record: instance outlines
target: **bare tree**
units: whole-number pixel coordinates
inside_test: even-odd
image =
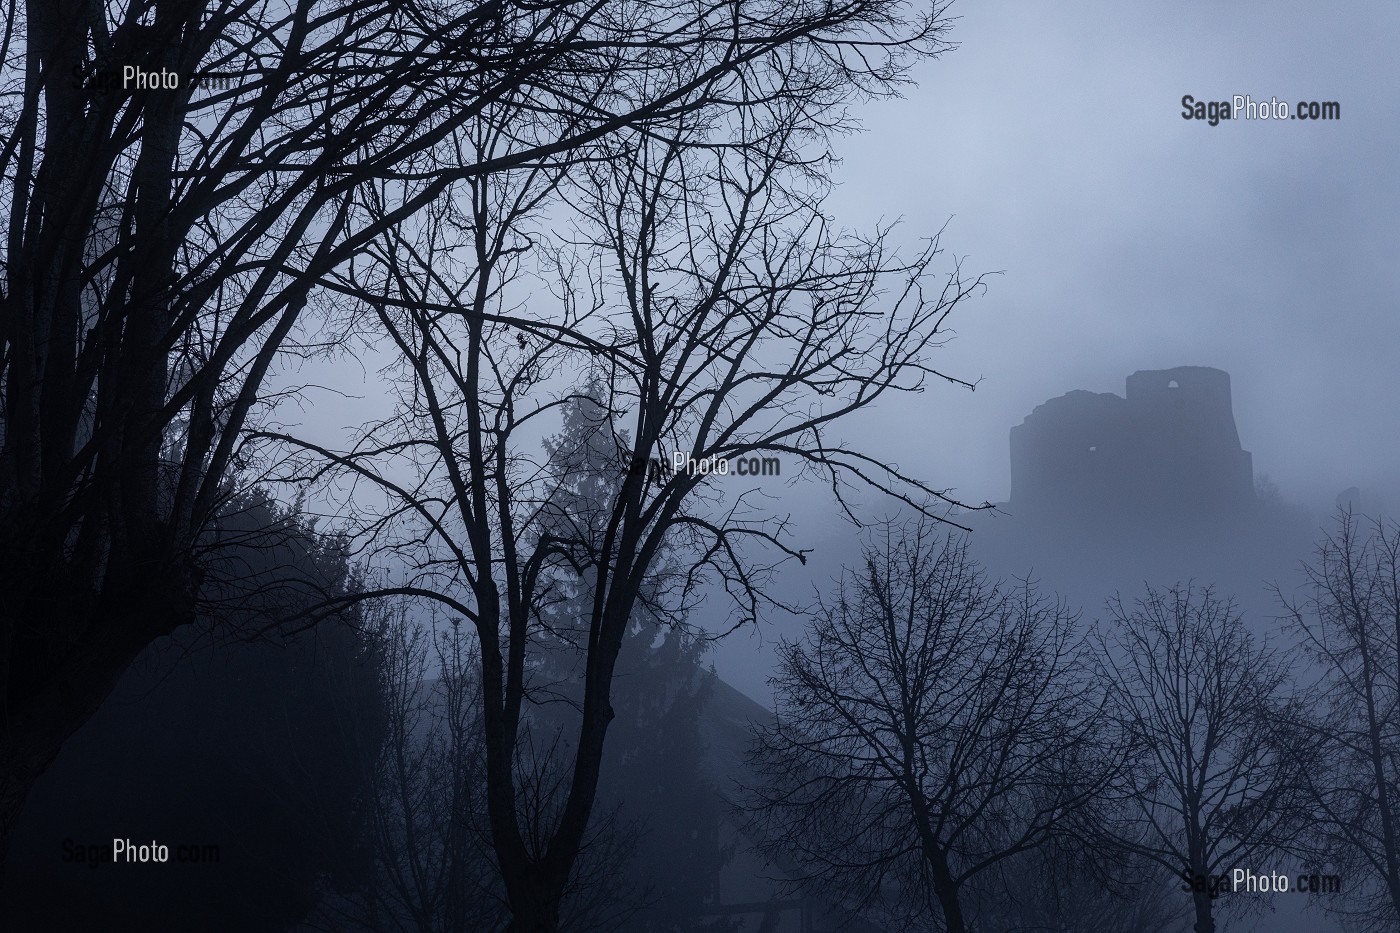
[[[1324,538],[1306,569],[1306,596],[1285,601],[1287,614],[1310,656],[1321,666],[1321,678],[1311,705],[1315,715],[1310,721],[1320,752],[1305,775],[1314,813],[1318,856],[1345,873],[1347,898],[1326,904],[1350,916],[1360,930],[1393,930],[1400,918],[1400,527],[1380,519],[1364,521],[1346,511],[1339,513],[1336,530]]]
[[[485,751],[481,727],[479,669],[474,637],[460,626],[413,621],[403,609],[381,604],[371,607],[370,636],[378,660],[384,729],[359,737],[373,744],[362,757],[370,769],[363,782],[372,789],[365,804],[365,845],[371,864],[365,883],[346,893],[326,891],[309,925],[313,929],[449,933],[498,927],[508,911],[492,857],[485,797]],[[619,881],[636,839],[630,827],[599,819],[566,890],[560,930],[583,932],[615,928],[637,905]],[[548,810],[557,800],[559,728],[537,716],[521,744],[522,811]],[[363,717],[345,717],[348,733],[364,729]],[[548,816],[540,815],[531,825],[548,825]]]
[[[68,735],[87,719],[143,645],[191,619],[201,573],[196,547],[242,457],[241,440],[277,399],[267,383],[281,365],[338,347],[346,327],[322,288],[328,275],[461,182],[524,166],[560,167],[610,134],[676,113],[727,104],[735,86],[758,74],[821,74],[832,89],[867,80],[872,88],[899,78],[902,53],[936,46],[937,16],[915,15],[891,0],[793,5],[750,0],[712,9],[668,2],[473,0],[140,0],[126,5],[77,0],[21,4],[10,0],[0,34],[0,189],[7,212],[0,289],[0,584],[5,596],[0,671],[0,852],[30,787]],[[487,111],[508,112],[511,129],[483,160],[468,157],[461,135]],[[375,187],[392,195],[379,213],[362,206]]]
[[[1131,751],[1118,790],[1123,805],[1116,825],[1111,830],[1113,844],[1157,863],[1192,899],[1196,933],[1214,933],[1218,894],[1231,892],[1231,868],[1267,868],[1291,851],[1306,818],[1301,791],[1306,767],[1305,742],[1294,726],[1300,709],[1286,694],[1293,670],[1285,655],[1254,641],[1232,601],[1205,589],[1180,584],[1165,591],[1151,588],[1130,609],[1119,598],[1109,602],[1114,626],[1102,639],[1099,662],[1112,699],[1105,711]]]
[[[816,609],[806,639],[784,645],[776,678],[777,721],[760,732],[754,761],[767,786],[754,788],[754,815],[774,857],[795,859],[806,881],[859,905],[897,911],[909,922],[926,915],[952,933],[980,928],[974,890],[1004,864],[1054,838],[1102,784],[1093,705],[1076,678],[1075,618],[1062,603],[1040,596],[1028,582],[1008,589],[991,583],[968,555],[966,540],[944,537],[924,521],[903,534],[892,528],[865,553],[865,563]]]
[[[487,928],[499,919],[500,907],[491,884],[492,873],[483,836],[483,752],[477,714],[479,694],[472,676],[472,643],[466,635],[454,626],[436,634],[399,612],[383,614],[376,632],[382,662],[381,685],[386,707],[386,735],[375,761],[368,825],[374,872],[351,916],[375,930],[409,930],[420,933]]]
[[[707,762],[701,732],[701,712],[710,694],[713,676],[700,663],[711,640],[686,616],[683,563],[665,548],[653,560],[647,582],[640,589],[615,665],[611,700],[615,711],[600,771],[599,806],[615,808],[618,819],[637,830],[626,880],[632,902],[646,904],[626,928],[675,931],[711,926],[695,920],[714,893],[727,854],[718,837],[722,803]],[[605,394],[601,383],[588,384],[564,410],[562,430],[546,441],[550,469],[565,480],[551,503],[570,526],[553,528],[557,536],[599,542],[606,533],[607,506],[634,469],[658,472],[652,465],[622,463],[610,413],[598,400]],[[586,623],[596,586],[596,575],[587,567],[581,574],[570,569],[554,578],[559,596],[543,609],[540,620],[552,640],[541,645],[536,684],[543,714],[572,732],[577,729],[586,659]]]
[[[399,352],[387,372],[398,386],[398,409],[345,451],[267,432],[296,451],[285,475],[352,481],[379,501],[360,538],[409,571],[379,593],[432,600],[474,625],[479,641],[492,843],[517,931],[556,930],[562,894],[592,819],[617,657],[640,593],[664,548],[680,556],[679,592],[693,594],[708,574],[723,580],[739,606],[738,624],[754,617],[764,597],[757,547],[796,557],[782,520],[773,520],[744,491],[724,502],[718,464],[759,453],[782,454],[834,485],[856,478],[924,509],[944,494],[873,456],[828,439],[835,426],[892,392],[919,391],[936,372],[926,357],[943,340],[946,315],[976,287],[956,274],[935,282],[936,241],[900,260],[886,230],[867,240],[834,231],[819,210],[822,178],[801,148],[840,115],[833,107],[856,91],[889,86],[911,44],[884,6],[767,6],[764,13],[813,44],[789,47],[727,85],[728,108],[688,107],[599,146],[577,167],[537,166],[471,179],[421,220],[392,229],[340,276],[336,287],[372,314]],[[540,642],[557,637],[545,612],[569,577],[588,580],[587,616],[573,621],[584,672],[577,731],[570,741],[570,779],[553,828],[540,842],[528,836],[519,803],[518,748],[537,674]],[[571,397],[564,382],[595,378],[618,464],[685,463],[659,476],[633,470],[603,494],[596,516],[579,524],[559,504],[570,481],[539,455],[539,438]],[[517,128],[493,118],[462,138],[468,160],[481,160]],[[537,275],[554,289],[552,298],[529,294],[524,259],[547,258]],[[392,198],[378,191],[366,206],[387,218]],[[870,29],[899,33],[868,47]],[[879,46],[882,64],[857,59]]]
[[[1059,840],[1004,863],[1004,868],[979,887],[985,928],[1006,933],[1181,933],[1188,925],[1186,906],[1169,886],[1161,884],[1160,867],[1139,856],[1096,846],[1096,833],[1089,827],[1090,832],[1067,842]]]

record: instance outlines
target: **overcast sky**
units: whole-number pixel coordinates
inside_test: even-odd
[[[828,206],[840,224],[866,230],[879,218],[902,217],[908,239],[936,232],[951,216],[943,243],[972,273],[1001,271],[953,320],[959,337],[935,361],[955,375],[981,380],[975,393],[938,386],[921,396],[889,401],[845,429],[848,440],[972,501],[1004,501],[1009,495],[1008,431],[1040,403],[1074,389],[1123,393],[1125,377],[1137,370],[1202,364],[1230,372],[1241,442],[1287,497],[1318,509],[1348,485],[1384,490],[1400,506],[1400,314],[1400,129],[1400,4],[1082,2],[1073,4],[986,0],[954,4],[956,50],[920,68],[905,97],[864,107],[865,133],[838,141],[840,187]],[[811,565],[784,575],[778,586],[786,593],[825,584],[854,553],[855,537],[836,518],[821,488],[784,490],[780,507],[797,521],[796,545],[818,549]],[[1202,122],[1183,120],[1181,98],[1337,101],[1341,121]],[[712,655],[723,677],[764,701],[774,640],[801,631],[793,620],[772,619],[760,637],[748,630],[722,642]],[[329,403],[319,413],[326,425],[358,420],[375,398]],[[1314,930],[1314,920],[1272,914],[1258,928]],[[722,607],[714,605],[715,628],[727,627]],[[378,380],[367,364],[365,385]]]
[[[900,216],[909,242],[950,222],[943,243],[972,272],[1001,272],[952,319],[959,336],[935,360],[954,374],[982,381],[975,393],[940,386],[921,396],[892,399],[843,429],[850,438],[972,501],[1004,501],[1009,493],[1008,431],[1038,404],[1073,389],[1123,393],[1125,376],[1139,369],[1208,364],[1230,372],[1241,443],[1288,498],[1323,507],[1345,486],[1384,490],[1400,502],[1400,369],[1392,358],[1400,348],[1400,128],[1400,4],[1206,3],[1145,4],[984,0],[952,4],[954,51],[919,68],[903,99],[880,101],[858,111],[866,132],[837,140],[839,186],[828,206],[840,224],[859,229]],[[1182,119],[1181,97],[1227,101],[1236,93],[1259,99],[1338,101],[1341,121],[1197,122]],[[385,401],[371,360],[362,374],[341,363],[339,376],[360,399],[318,398],[314,429],[334,433]]]
[[[942,388],[882,408],[847,433],[971,501],[1004,501],[1009,495],[1008,431],[1041,402],[1076,388],[1123,394],[1125,377],[1136,370],[1207,364],[1230,372],[1241,443],[1288,498],[1323,508],[1346,486],[1400,491],[1400,314],[1400,129],[1400,4],[1041,3],[988,0],[954,4],[956,50],[923,68],[904,99],[878,103],[861,111],[867,132],[839,143],[841,187],[830,205],[840,222],[865,229],[877,218],[902,217],[909,235],[932,233],[952,216],[943,244],[965,260],[965,271],[1003,271],[956,319],[957,338],[940,360],[953,372],[982,381],[974,394]],[[1338,101],[1340,122],[1223,122],[1215,127],[1180,116],[1186,93],[1200,100],[1259,99]],[[761,673],[777,634],[795,635],[794,622],[773,621],[761,646],[755,634],[731,640],[714,653],[722,676],[767,700]],[[797,575],[819,585],[853,544],[831,524],[807,541],[832,554]],[[1298,931],[1322,927],[1290,902],[1244,927]]]
[[[1347,486],[1386,490],[1391,504],[1400,504],[1400,314],[1400,129],[1399,4],[1351,4],[1325,10],[1314,4],[1057,4],[988,0],[954,5],[956,50],[922,68],[904,99],[880,102],[860,112],[867,132],[839,141],[841,186],[829,207],[842,224],[867,230],[878,218],[902,217],[909,238],[934,232],[952,216],[943,243],[971,271],[1002,271],[954,320],[958,334],[938,362],[956,375],[982,380],[974,394],[944,386],[881,406],[845,429],[849,438],[973,502],[1006,500],[1009,494],[1009,430],[1041,402],[1074,389],[1124,393],[1124,379],[1135,370],[1206,364],[1230,372],[1240,441],[1285,496],[1323,512]],[[790,490],[784,500],[817,553],[808,569],[791,569],[780,584],[788,593],[825,585],[854,553],[854,536],[835,519],[819,489]],[[1223,122],[1216,126],[1182,118],[1181,97],[1227,101],[1237,93],[1260,99],[1338,101],[1340,122]],[[765,700],[763,676],[775,636],[796,634],[795,622],[775,620],[761,633],[733,639],[715,652],[722,675]]]
[[[1001,271],[952,321],[959,335],[935,360],[952,373],[981,381],[975,394],[949,387],[891,401],[843,428],[850,440],[971,501],[1004,501],[1009,493],[1008,431],[1043,401],[1076,388],[1123,394],[1125,377],[1139,369],[1207,364],[1230,372],[1241,442],[1287,497],[1322,508],[1344,487],[1382,488],[1400,505],[1400,314],[1400,128],[1400,4],[1214,4],[1034,3],[1027,0],[983,0],[953,4],[955,50],[919,68],[903,99],[883,101],[859,110],[866,132],[837,141],[840,185],[828,206],[840,224],[867,230],[880,218],[901,217],[910,242],[950,221],[943,244],[973,271]],[[822,586],[855,547],[821,487],[785,489],[780,507],[798,521],[799,545],[818,548],[815,565],[795,576]],[[1233,98],[1338,101],[1341,121],[1200,122],[1181,118],[1185,94],[1204,101]],[[332,434],[384,401],[374,362],[366,358],[364,373],[339,365],[359,399],[318,398],[313,426]],[[740,687],[762,696],[766,656],[741,637],[716,654]]]
[[[1005,271],[957,319],[958,339],[943,356],[955,373],[984,379],[974,395],[943,390],[885,409],[865,425],[889,450],[889,424],[920,426],[898,432],[893,449],[901,463],[928,463],[928,475],[973,499],[1005,500],[1009,491],[1008,430],[1041,402],[1075,388],[1123,393],[1125,376],[1138,369],[1207,364],[1230,372],[1242,444],[1286,495],[1315,505],[1352,483],[1368,488],[1400,482],[1400,368],[1393,359],[1400,346],[1400,257],[1399,4],[1040,3],[995,1],[954,4],[956,50],[921,69],[905,99],[878,103],[860,112],[868,132],[839,142],[841,187],[831,205],[840,221],[864,228],[876,217],[902,216],[910,234],[932,232],[952,215],[944,243],[975,271]],[[1341,122],[1224,122],[1215,127],[1182,118],[1181,97],[1226,101],[1237,93],[1260,99],[1339,101]]]

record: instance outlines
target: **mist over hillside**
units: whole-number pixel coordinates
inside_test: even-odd
[[[562,0],[10,0],[0,36],[0,682],[0,929],[388,933],[1393,933],[1400,927],[1400,522],[1400,263],[1400,4],[1030,2]]]

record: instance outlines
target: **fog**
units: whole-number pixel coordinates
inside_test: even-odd
[[[1208,364],[1231,372],[1243,445],[1286,495],[1311,502],[1349,485],[1395,485],[1400,442],[1393,349],[1400,341],[1394,298],[1400,285],[1400,177],[1393,40],[1400,27],[1400,11],[1385,4],[1354,4],[1324,12],[1305,4],[1045,5],[995,2],[955,8],[957,49],[923,70],[904,100],[881,102],[861,114],[868,132],[843,141],[835,214],[847,224],[899,215],[910,233],[933,232],[951,217],[944,243],[974,271],[1001,270],[984,297],[957,316],[958,340],[945,351],[950,370],[983,379],[973,397],[940,391],[889,409],[889,423],[917,425],[895,449],[971,499],[1000,501],[1008,491],[1006,432],[1042,401],[1072,389],[1121,392],[1123,377],[1136,370]],[[1205,122],[1182,119],[1181,97],[1226,101],[1236,93],[1267,100],[1336,100],[1343,110],[1340,122]],[[888,436],[871,418],[871,437]]]
[[[852,227],[898,217],[909,240],[943,228],[947,258],[961,258],[964,272],[996,272],[984,295],[959,308],[952,325],[957,337],[937,355],[946,372],[978,381],[975,393],[939,384],[918,396],[886,400],[849,435],[969,502],[1005,502],[1010,492],[1008,435],[1038,404],[1074,389],[1123,394],[1124,379],[1133,371],[1199,364],[1229,371],[1241,443],[1286,499],[1311,508],[1321,523],[1339,491],[1356,485],[1374,501],[1394,500],[1400,477],[1400,375],[1390,358],[1400,340],[1394,297],[1400,292],[1400,175],[1396,96],[1400,73],[1392,48],[1400,11],[1379,3],[1325,11],[1303,4],[1048,5],[994,2],[954,7],[956,49],[922,69],[903,99],[878,102],[859,113],[866,131],[843,140],[833,213]],[[1237,93],[1265,100],[1335,100],[1341,104],[1341,121],[1224,121],[1216,126],[1182,118],[1181,97],[1227,101]],[[792,501],[820,550],[850,539],[837,518],[803,490]],[[758,690],[743,662],[747,646],[719,663]]]
[[[1324,10],[1301,2],[1226,6],[1188,0],[1184,4],[1131,5],[1106,1],[1057,5],[993,0],[951,5],[950,48],[935,60],[922,62],[902,87],[902,95],[861,103],[847,114],[854,130],[834,138],[833,192],[821,208],[837,227],[867,233],[890,222],[904,257],[915,255],[923,242],[938,235],[942,253],[934,267],[965,282],[983,278],[967,300],[959,301],[947,321],[946,341],[930,353],[928,363],[948,378],[929,377],[918,393],[889,392],[823,436],[944,493],[947,502],[934,505],[948,522],[947,533],[970,535],[972,554],[996,580],[1032,579],[1078,613],[1078,635],[1107,627],[1114,596],[1130,606],[1147,586],[1212,586],[1234,601],[1251,634],[1269,643],[1287,646],[1296,634],[1280,619],[1320,536],[1335,527],[1339,503],[1366,514],[1400,513],[1400,370],[1391,359],[1400,343],[1400,63],[1393,51],[1400,32],[1400,5],[1354,4]],[[481,685],[450,665],[481,659],[464,646],[475,637],[487,642],[488,627],[473,633],[475,590],[457,603],[428,591],[434,584],[462,594],[482,567],[484,580],[519,553],[489,554],[499,516],[463,519],[452,508],[470,499],[462,490],[485,488],[495,462],[459,473],[453,441],[483,429],[452,396],[435,417],[449,411],[458,434],[427,440],[411,433],[422,427],[406,415],[402,436],[376,448],[408,403],[434,378],[451,381],[420,361],[421,371],[408,366],[408,343],[395,347],[376,320],[398,287],[410,296],[403,309],[407,319],[462,283],[447,279],[488,275],[453,251],[460,243],[407,272],[405,282],[422,273],[425,285],[420,296],[385,274],[383,293],[346,287],[313,308],[295,325],[306,344],[293,350],[272,348],[270,377],[248,384],[248,402],[256,395],[269,407],[256,409],[263,421],[229,428],[226,412],[210,417],[207,431],[235,437],[260,426],[293,435],[249,448],[250,472],[235,458],[228,477],[210,476],[210,490],[239,482],[260,487],[239,505],[247,513],[251,537],[276,529],[275,543],[248,547],[262,556],[245,562],[256,569],[264,559],[278,566],[237,576],[239,585],[224,593],[210,584],[217,609],[156,628],[127,646],[125,660],[106,671],[107,689],[71,724],[77,738],[56,758],[62,740],[34,768],[35,775],[58,762],[41,784],[22,836],[20,881],[57,877],[52,864],[62,839],[65,863],[86,861],[95,873],[103,860],[83,846],[73,857],[72,834],[105,838],[152,833],[198,844],[196,855],[245,830],[214,804],[200,820],[187,816],[203,807],[205,773],[226,774],[228,785],[247,792],[258,841],[227,874],[184,883],[181,910],[198,911],[205,894],[266,887],[280,877],[289,890],[278,894],[299,922],[312,902],[336,906],[327,878],[352,889],[379,869],[360,863],[352,838],[330,817],[350,814],[350,801],[388,799],[378,767],[387,747],[378,712],[366,713],[332,689],[372,695],[378,703],[392,678],[372,665],[395,660],[400,705],[383,718],[433,717],[434,703],[444,703],[457,711]],[[699,871],[684,893],[696,918],[723,907],[734,915],[763,913],[762,929],[794,906],[777,898],[778,888],[720,888],[720,870],[734,852],[727,841],[749,832],[705,782],[716,759],[724,764],[723,781],[745,771],[743,748],[754,721],[769,722],[776,702],[772,682],[780,644],[800,638],[808,631],[803,611],[832,590],[847,569],[859,565],[862,546],[881,521],[906,522],[915,510],[858,484],[842,488],[843,502],[837,502],[827,476],[804,472],[797,457],[776,457],[780,475],[711,477],[685,504],[698,514],[718,515],[741,499],[755,511],[733,513],[713,526],[723,532],[753,520],[738,537],[752,541],[787,523],[780,542],[802,558],[782,561],[756,579],[766,600],[757,620],[736,626],[736,606],[712,577],[685,619],[698,630],[728,634],[697,646],[684,627],[671,627],[667,602],[682,586],[646,588],[674,572],[687,554],[675,543],[689,527],[652,550],[621,534],[624,543],[592,564],[567,549],[593,547],[591,521],[635,491],[611,457],[642,392],[617,362],[632,350],[626,323],[607,353],[585,340],[563,350],[549,327],[560,305],[568,306],[543,260],[537,269],[528,266],[571,235],[563,219],[582,216],[577,204],[552,189],[505,255],[521,254],[519,277],[502,286],[485,341],[519,394],[500,406],[546,408],[613,365],[607,402],[615,423],[603,434],[590,433],[587,410],[560,404],[515,433],[502,429],[512,467],[501,457],[499,486],[487,496],[530,514],[522,541],[539,549],[549,607],[516,606],[527,650],[556,651],[563,645],[591,664],[612,636],[598,636],[605,625],[636,640],[631,661],[671,652],[654,670],[639,662],[627,677],[615,677],[609,660],[601,680],[549,671],[549,663],[532,657],[512,669],[515,716],[533,676],[556,676],[570,688],[604,686],[585,703],[566,690],[564,705],[603,725],[574,731],[600,746],[617,704],[630,688],[636,709],[646,710],[639,685],[656,676],[665,711],[682,708],[681,727],[660,716],[638,723],[625,747],[613,740],[616,760],[601,771],[620,800],[636,792],[651,817],[684,813],[695,825],[682,830],[698,849],[715,858],[713,891]],[[1185,97],[1214,106],[1247,95],[1254,102],[1335,102],[1340,119],[1206,120],[1183,117]],[[782,449],[791,440],[775,427],[795,413],[820,411],[828,389],[859,369],[844,371],[840,360],[825,361],[840,376],[829,382],[795,380],[796,394],[775,393],[772,422],[742,435],[761,438],[755,448],[763,456]],[[1267,900],[1269,913],[1226,915],[1217,930],[1339,930],[1332,918],[1306,912],[1307,898]],[[323,642],[312,624],[284,634],[289,639],[274,649],[262,616],[320,613],[315,625],[323,625],[328,605],[348,614],[335,639]],[[170,801],[153,797],[134,810],[139,818],[113,816],[106,797],[91,793],[92,773],[125,756],[105,790],[111,799],[138,800],[137,788],[160,787],[160,779],[181,789]],[[326,742],[309,756],[324,771],[264,787],[241,775],[263,769],[269,774],[307,745],[297,730],[310,730]],[[761,353],[741,361],[760,373],[714,393],[741,412],[770,375]],[[454,794],[471,783],[457,745],[417,781],[450,784]],[[704,379],[728,365],[727,356],[698,340],[698,356],[715,351],[696,382],[668,397],[683,411],[687,392],[710,393]],[[159,457],[186,457],[187,441],[177,436],[195,421],[151,420],[167,437]],[[128,884],[117,872],[102,875],[99,884],[75,882],[73,874],[61,877],[73,889],[97,899]],[[460,294],[431,312],[465,328],[486,318],[477,307],[464,312]],[[647,441],[654,453],[669,443],[682,450],[688,432],[704,418],[678,422]],[[375,469],[346,469],[349,460],[327,450],[342,452],[359,444],[385,455]],[[334,278],[326,269],[283,270],[290,280],[303,276],[299,302]],[[277,585],[258,575],[299,567],[287,609],[276,605]],[[451,820],[437,820],[445,828],[442,866],[462,855],[455,801]],[[470,548],[454,544],[432,556],[436,534],[455,535],[470,521],[481,521]],[[589,596],[591,586],[633,586],[622,611]],[[608,315],[626,305],[607,290],[618,283],[598,277],[592,297]],[[248,347],[237,344],[215,364],[210,385],[228,379],[227,362],[248,360]],[[339,227],[321,215],[303,226],[287,225],[311,240]],[[618,553],[646,554],[636,574],[611,573]],[[294,863],[296,846],[313,844],[327,853],[326,863]],[[675,282],[661,282],[662,297],[679,308],[694,298]],[[721,680],[714,712],[703,712],[713,682],[695,673],[712,664]],[[188,464],[171,495],[189,493],[187,481],[205,469],[205,454]],[[697,204],[712,194],[686,178],[686,224]],[[746,885],[763,877],[758,860],[729,871]],[[580,438],[573,465],[565,456],[555,459],[569,428]],[[628,153],[580,156],[578,166],[622,162]],[[408,146],[383,171],[399,171],[422,154]],[[397,275],[411,253],[385,252],[382,265]],[[441,463],[452,461],[453,485],[437,499]],[[451,632],[453,654],[427,648],[433,636]],[[423,742],[413,729],[400,730],[398,753]],[[680,771],[689,783],[680,796],[662,785]],[[728,746],[708,749],[697,736],[726,734]],[[277,461],[287,450],[306,442],[306,459]],[[649,126],[635,135],[639,147],[663,138]],[[605,837],[600,850],[629,848],[627,837]],[[776,549],[744,553],[761,566],[777,556]],[[555,158],[548,145],[534,151],[524,164]],[[645,623],[655,628],[642,637],[637,615],[627,614],[645,604]],[[420,233],[433,227],[410,216],[402,229]],[[79,537],[71,528],[44,539],[61,544]],[[532,501],[535,486],[557,481],[557,489]],[[463,863],[495,879],[489,860]],[[126,314],[123,295],[97,296]],[[388,855],[410,861],[419,855],[414,845]],[[179,578],[192,593],[202,586],[199,574]],[[395,460],[397,443],[424,459]],[[83,270],[83,288],[108,273]],[[365,223],[380,223],[382,233],[396,227],[384,214]],[[183,733],[202,732],[207,743],[186,743]],[[256,261],[228,273],[230,280],[258,267]],[[659,873],[683,875],[658,856]],[[146,879],[154,892],[169,882],[158,875]],[[511,911],[532,903],[514,891]],[[206,517],[221,535],[227,516]],[[689,857],[674,847],[665,855],[675,863]],[[586,870],[608,877],[611,861]],[[514,800],[514,790],[492,799],[497,806]],[[535,102],[527,88],[522,113],[531,112]],[[483,229],[499,219],[482,208]],[[809,441],[824,424],[795,435]],[[530,731],[513,720],[507,735]],[[371,793],[353,785],[361,778],[375,786]],[[447,928],[469,928],[459,914]],[[1318,670],[1300,667],[1300,684]],[[542,343],[538,370],[529,355]],[[801,906],[803,930],[809,928],[806,902]],[[761,705],[759,708],[729,690],[731,686]],[[230,790],[212,796],[238,803]],[[425,496],[390,518],[403,502]],[[169,463],[150,464],[153,478]],[[409,523],[422,519],[421,540]],[[483,547],[475,565],[465,555]],[[263,726],[286,718],[286,729]],[[30,898],[44,911],[43,892]],[[585,288],[570,297],[586,304]],[[380,586],[379,601],[363,594]],[[326,320],[343,330],[327,335]],[[0,503],[9,506],[8,492],[0,488]],[[664,680],[682,670],[687,680]],[[677,752],[656,736],[674,739]],[[617,525],[608,525],[607,548]],[[268,923],[234,918],[227,923]]]

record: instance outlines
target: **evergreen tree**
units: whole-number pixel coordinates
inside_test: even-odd
[[[674,560],[663,554],[654,564],[658,569],[643,589],[620,651],[612,689],[613,713],[601,775],[603,812],[623,827],[635,827],[639,833],[625,877],[644,907],[626,922],[626,929],[656,931],[691,930],[701,926],[689,920],[712,898],[725,857],[718,844],[719,795],[707,772],[700,722],[713,674],[701,665],[707,642],[687,621],[686,583]],[[561,431],[545,442],[549,468],[565,480],[547,508],[559,539],[585,544],[576,553],[597,553],[591,546],[606,532],[602,526],[629,470],[658,469],[655,465],[628,463],[628,436],[614,431],[601,386],[592,382],[566,402]],[[576,700],[586,639],[587,602],[593,598],[596,569],[580,559],[571,573],[551,580],[553,592],[543,611],[544,629],[555,643],[536,672],[539,701],[561,700],[566,707]]]

